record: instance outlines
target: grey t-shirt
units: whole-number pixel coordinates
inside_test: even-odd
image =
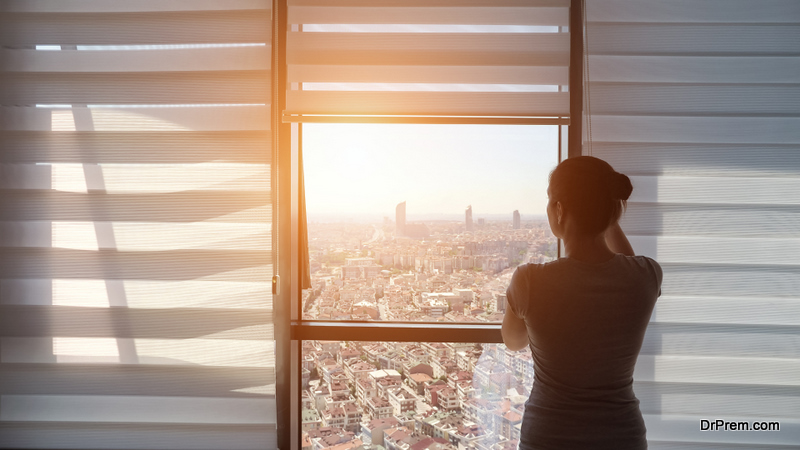
[[[653,308],[660,293],[662,270],[654,260],[643,256],[628,257],[618,254],[606,262],[594,264],[566,258],[543,264],[529,264],[517,267],[507,292],[510,312],[525,321],[534,361],[535,380],[523,419],[520,448],[646,448],[645,428],[632,387],[633,371]]]

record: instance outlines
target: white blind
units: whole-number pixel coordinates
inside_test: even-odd
[[[119,0],[8,0],[0,5],[0,344],[0,448],[163,449],[263,449],[276,447],[274,351],[271,292],[270,93],[271,19],[269,0],[145,0],[132,2]]]
[[[635,373],[635,390],[645,417],[651,449],[796,448],[800,441],[800,51],[800,2],[789,0],[591,0],[587,2],[588,111],[584,152],[605,159],[632,178],[634,191],[622,224],[637,252],[657,258],[664,270],[663,294],[656,306]],[[780,431],[701,431],[701,419],[743,422],[780,422]]]
[[[569,0],[345,0],[333,2],[322,0],[289,0],[287,50],[288,73],[287,114],[354,115],[502,116],[569,116],[568,75],[569,53]]]

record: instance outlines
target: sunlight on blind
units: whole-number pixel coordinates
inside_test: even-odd
[[[569,58],[568,1],[498,2],[465,4],[456,0],[430,3],[412,2],[402,5],[392,2],[307,2],[290,0],[288,15],[290,30],[287,37],[288,73],[287,110],[289,114],[382,115],[567,116],[569,95],[566,91]]]
[[[34,2],[8,2],[0,16],[0,51],[3,85],[0,89],[0,187],[3,195],[0,212],[0,448],[239,449],[275,448],[277,440],[275,393],[275,350],[270,283],[272,272],[270,89],[271,69],[271,4],[263,0],[58,2],[46,0]]]
[[[634,191],[622,224],[637,252],[654,257],[664,268],[663,294],[656,305],[637,366],[634,387],[645,415],[651,449],[767,448],[795,448],[800,439],[800,273],[799,206],[800,174],[797,82],[800,64],[795,43],[800,23],[800,5],[790,1],[673,1],[600,0],[587,2],[587,115],[584,149],[632,177]],[[703,431],[701,420],[780,422],[780,431]]]

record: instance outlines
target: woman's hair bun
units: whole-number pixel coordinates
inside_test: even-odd
[[[612,189],[611,191],[612,195],[615,199],[622,200],[627,200],[630,196],[632,192],[633,188],[629,177],[621,173],[614,172],[611,184]]]
[[[633,189],[630,179],[625,175],[614,170],[609,163],[593,156],[577,156],[565,159],[550,173],[549,194],[551,200],[561,202],[566,212],[574,218],[577,227],[583,233],[592,235],[603,232],[612,223],[619,220]]]

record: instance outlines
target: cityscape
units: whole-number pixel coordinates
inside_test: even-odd
[[[516,449],[524,407],[534,377],[530,350],[510,351],[500,344],[302,341],[302,447],[308,450],[338,450],[383,449],[395,450]],[[557,257],[557,244],[544,217],[524,217],[517,211],[510,212],[505,220],[483,217],[468,205],[461,220],[407,220],[407,208],[414,208],[403,201],[396,206],[394,220],[384,216],[382,223],[311,221],[308,226],[311,288],[303,291],[303,318],[309,320],[403,321],[426,322],[501,322],[506,308],[506,289],[514,270],[519,264],[547,262]]]

